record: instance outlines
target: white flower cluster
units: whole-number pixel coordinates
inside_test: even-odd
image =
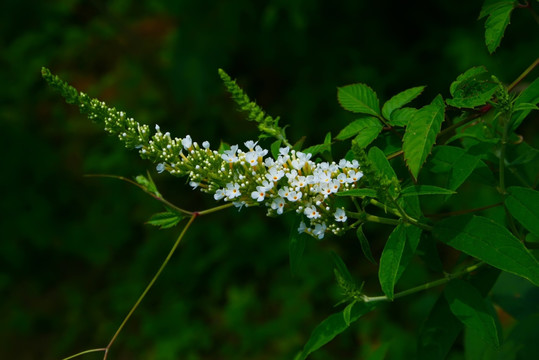
[[[344,159],[337,162],[315,162],[311,160],[311,154],[292,150],[287,147],[281,148],[276,159],[268,156],[268,151],[253,141],[245,142],[246,151],[241,150],[237,144],[220,153],[209,149],[209,143],[204,141],[202,149],[188,135],[183,139],[174,139],[173,147],[180,145],[187,154],[180,150],[179,157],[174,157],[177,161],[159,163],[156,168],[160,172],[166,170],[173,174],[189,176],[191,187],[213,194],[215,200],[231,201],[239,208],[245,206],[266,205],[269,215],[279,215],[286,211],[295,211],[305,217],[310,226],[302,222],[298,231],[307,233],[322,240],[328,230],[338,235],[347,229],[347,217],[345,209],[335,206],[334,193],[355,188],[358,181],[363,175],[356,160],[350,161]],[[147,151],[143,146],[140,153]],[[168,133],[161,137],[168,137]]]

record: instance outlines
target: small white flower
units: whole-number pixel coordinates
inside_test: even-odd
[[[290,191],[287,197],[288,200],[292,202],[295,202],[302,198],[303,194],[302,192]]]
[[[305,223],[302,220],[298,228],[298,233],[302,233],[307,232],[307,228]]]
[[[283,211],[285,203],[284,199],[280,197],[279,197],[275,199],[274,200],[271,205],[271,208],[275,210],[276,210],[277,214],[279,214],[279,215],[283,213]]]
[[[204,141],[202,144],[202,145],[204,149],[208,149],[210,147],[210,143],[208,141]]]
[[[257,186],[257,190],[252,192],[251,195],[251,197],[255,200],[259,202],[262,202],[264,199],[266,195],[266,189],[262,186]]]
[[[325,232],[327,228],[327,227],[324,222],[321,224],[316,224],[314,229],[313,231],[313,235],[317,237],[319,238],[317,239],[323,239],[324,237]]]
[[[181,142],[184,148],[187,150],[192,147],[192,140],[190,136],[191,135],[187,135]]]
[[[214,198],[215,200],[219,200],[225,197],[225,190],[223,189],[219,189],[215,191]]]
[[[252,166],[256,166],[258,162],[258,157],[256,153],[254,152],[249,152],[245,154],[245,160]]]
[[[289,147],[284,147],[279,149],[279,154],[283,156],[284,156],[288,155],[289,151]]]
[[[268,150],[261,148],[258,144],[255,148],[255,151],[258,157],[264,157],[268,152]]]
[[[304,213],[309,219],[316,219],[321,217],[320,213],[318,212],[314,206],[310,206],[305,208]]]
[[[157,163],[156,169],[158,173],[162,173],[165,169],[165,164],[163,163],[159,163],[158,165]]]
[[[244,143],[248,150],[250,151],[254,151],[255,146],[257,145],[258,141],[256,142],[249,140],[251,141],[247,141]]]
[[[228,183],[226,187],[225,194],[228,198],[228,199],[232,199],[240,196],[241,194],[241,192],[239,190],[240,185],[236,183]]]
[[[335,220],[335,221],[340,222],[346,222],[347,218],[346,214],[343,208],[338,208],[334,214]]]
[[[280,180],[284,175],[284,171],[283,170],[276,167],[272,167],[271,169],[270,167],[268,174],[265,175],[268,180],[271,181],[276,182]]]
[[[284,198],[288,198],[290,191],[288,187],[286,186],[284,186],[284,187],[278,190],[278,195]]]
[[[197,188],[197,187],[201,184],[194,181],[191,181],[190,183],[189,181],[189,185],[193,188],[193,190]]]
[[[221,156],[222,159],[229,162],[230,163],[234,163],[238,161],[239,160],[237,156],[236,157],[236,153],[238,149],[238,145],[235,145],[231,146],[230,150],[225,150]]]

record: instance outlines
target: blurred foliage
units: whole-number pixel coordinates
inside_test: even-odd
[[[534,60],[539,43],[533,18],[525,11],[515,11],[501,46],[492,57],[483,44],[483,22],[476,22],[481,2],[414,1],[406,2],[271,0],[260,2],[241,0],[231,2],[95,0],[4,1],[0,15],[0,129],[8,150],[3,159],[0,250],[0,359],[57,359],[89,347],[104,347],[169,250],[177,234],[173,231],[159,231],[142,224],[160,207],[136,188],[111,179],[85,178],[85,174],[105,173],[133,177],[153,166],[141,160],[57,98],[40,79],[40,68],[46,66],[83,91],[125,111],[142,123],[156,124],[178,136],[189,134],[198,141],[238,143],[257,137],[257,128],[236,111],[216,72],[223,67],[271,116],[279,116],[292,142],[306,136],[306,146],[322,142],[325,132],[335,133],[351,120],[336,102],[336,87],[355,82],[370,83],[383,100],[411,86],[427,85],[425,98],[448,94],[451,81],[468,67],[483,64],[503,82],[510,83]],[[111,350],[111,359],[263,359],[292,358],[305,342],[314,326],[329,314],[340,296],[331,271],[330,250],[340,253],[356,278],[376,278],[376,270],[361,254],[360,244],[353,236],[308,243],[298,275],[291,277],[288,264],[288,232],[293,219],[265,219],[263,211],[231,211],[204,219],[190,231],[173,260]],[[412,338],[436,298],[435,293],[407,298],[373,312],[351,330],[312,355],[311,359],[366,358],[387,343],[387,359],[409,359],[416,344]],[[207,208],[214,201],[165,175],[153,176],[166,197],[188,209]],[[364,230],[377,260],[389,229],[369,225]],[[423,266],[412,265],[403,276],[402,286],[430,279]],[[536,123],[521,130],[529,143],[538,144]],[[445,205],[450,212],[467,200],[465,187],[461,195]],[[474,196],[473,208],[490,202],[491,192]],[[445,249],[443,265],[456,263],[455,252]],[[464,358],[457,346],[450,358]],[[99,359],[101,354],[89,354],[84,359]]]

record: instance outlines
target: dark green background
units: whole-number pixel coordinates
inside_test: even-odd
[[[354,117],[338,108],[335,87],[355,82],[369,83],[383,100],[411,86],[429,85],[418,104],[428,103],[439,92],[446,98],[451,80],[469,67],[482,64],[508,84],[534,60],[539,47],[536,25],[526,10],[516,10],[500,49],[491,57],[483,43],[483,21],[476,21],[482,1],[431,1],[401,2],[295,0],[253,1],[8,1],[0,6],[0,110],[2,147],[0,265],[0,359],[58,359],[89,348],[103,347],[161,263],[180,230],[160,231],[143,224],[160,206],[129,184],[109,179],[83,177],[87,174],[111,174],[132,177],[150,170],[163,194],[176,204],[189,209],[203,209],[215,205],[212,198],[191,190],[184,180],[156,174],[154,165],[143,161],[70,107],[39,78],[42,65],[79,88],[142,121],[181,137],[188,133],[197,141],[240,143],[258,137],[256,126],[237,114],[216,73],[223,67],[269,114],[281,116],[292,143],[306,135],[306,145],[318,144],[330,130],[334,135]],[[377,294],[376,268],[365,260],[353,235],[308,242],[300,274],[291,278],[288,263],[288,236],[293,218],[267,219],[261,209],[230,211],[198,219],[166,270],[111,349],[110,359],[290,359],[303,346],[315,325],[333,311],[340,294],[333,281],[330,249],[341,254],[357,278],[370,279],[366,287]],[[377,311],[314,355],[313,359],[364,358],[384,343],[390,344],[389,359],[408,359],[414,350],[414,334],[435,298],[434,294],[407,299]],[[365,229],[378,259],[389,227],[368,227]],[[416,280],[429,277],[420,265],[409,275]],[[91,354],[83,359],[101,359],[101,354]]]

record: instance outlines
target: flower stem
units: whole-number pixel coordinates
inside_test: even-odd
[[[180,242],[182,240],[190,226],[198,215],[198,213],[194,213],[191,217],[174,244],[172,248],[160,267],[157,272],[152,279],[136,302],[127,315],[113,336],[109,343],[105,349],[105,354],[103,360],[106,360],[108,353],[108,351],[125,325],[141,302],[153,285],[161,273],[168,263],[174,253]]]
[[[463,270],[452,274],[448,274],[443,278],[430,282],[396,293],[395,292],[394,299],[399,298],[445,284],[450,281],[470,273],[476,270],[485,264],[484,262],[480,262],[468,267]],[[362,300],[365,302],[375,302],[392,301],[386,296],[378,296],[370,297],[362,294]]]
[[[530,73],[533,69],[539,65],[539,58],[538,58],[525,70],[524,70],[522,74],[514,81],[508,87],[507,91],[509,91],[513,90],[514,87]]]
[[[72,359],[79,356],[90,353],[95,352],[107,351],[107,348],[96,348],[98,349],[94,349],[86,350],[76,354],[63,359],[61,360],[67,360]]]

